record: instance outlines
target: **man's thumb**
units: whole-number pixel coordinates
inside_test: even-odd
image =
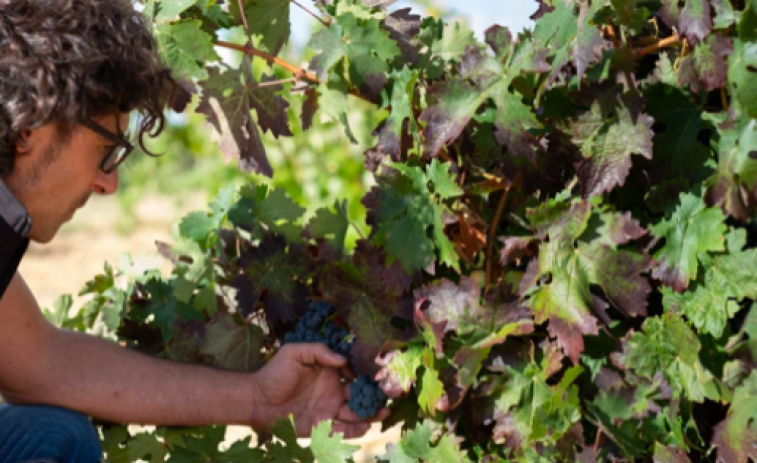
[[[345,366],[347,362],[346,358],[330,350],[326,345],[318,343],[310,343],[308,344],[301,344],[297,346],[301,348],[300,353],[300,357],[304,364],[317,365],[338,368]]]

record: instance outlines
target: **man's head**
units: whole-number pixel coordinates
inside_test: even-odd
[[[164,126],[163,109],[173,94],[176,85],[161,64],[148,22],[134,9],[130,0],[0,0],[0,176],[26,208],[32,219],[31,240],[49,242],[63,223],[71,218],[76,209],[84,204],[91,193],[109,194],[115,191],[118,183],[117,173],[103,171],[100,166],[119,138],[125,138],[130,112],[140,114],[136,137],[144,148],[145,135],[156,136]]]

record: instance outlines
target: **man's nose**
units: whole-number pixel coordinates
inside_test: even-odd
[[[92,192],[103,195],[109,195],[115,193],[118,187],[119,178],[117,169],[108,174],[100,170],[92,185]]]

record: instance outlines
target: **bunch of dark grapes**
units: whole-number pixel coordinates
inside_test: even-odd
[[[386,405],[387,401],[387,397],[376,382],[366,375],[359,375],[355,381],[350,386],[350,395],[349,406],[351,410],[357,414],[360,419],[370,418],[376,415],[380,409]]]
[[[349,339],[350,333],[333,322],[335,312],[333,306],[326,301],[317,301],[309,300],[307,310],[299,319],[295,327],[295,331],[288,333],[284,336],[284,343],[309,343],[313,342],[325,344],[333,351],[348,358],[355,368],[351,352],[354,341]],[[387,398],[376,382],[366,375],[360,375],[350,386],[350,393],[349,408],[362,419],[370,418],[376,415],[380,409],[386,405]]]
[[[333,351],[348,358],[352,347],[352,343],[349,339],[349,332],[335,324],[331,319],[334,315],[334,307],[326,301],[314,301],[310,300],[308,304],[308,309],[299,319],[296,325],[294,332],[287,333],[284,337],[284,343],[304,343],[315,342],[325,344]]]

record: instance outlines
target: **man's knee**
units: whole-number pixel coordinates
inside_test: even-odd
[[[5,427],[10,426],[13,430],[10,442],[0,442],[0,447],[11,453],[19,452],[16,461],[52,458],[58,463],[77,462],[97,462],[102,456],[98,435],[88,418],[83,414],[59,407],[31,405],[1,405],[0,410],[0,426]]]

